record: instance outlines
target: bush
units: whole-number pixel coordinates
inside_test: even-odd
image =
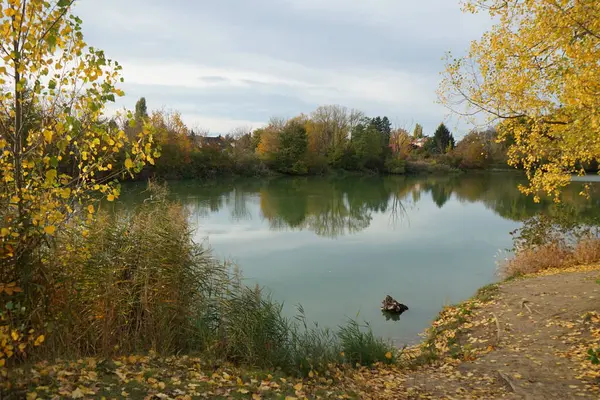
[[[522,227],[512,233],[514,245],[513,250],[514,256],[504,262],[501,266],[501,272],[508,277],[519,275],[535,273],[552,268],[566,268],[577,265],[586,265],[600,262],[600,240],[597,229],[593,225],[577,223],[568,217],[569,210],[559,206],[556,215],[552,217],[542,214],[526,220]]]
[[[390,158],[386,160],[385,165],[385,170],[387,173],[394,174],[404,174],[406,171],[406,161],[398,158]]]
[[[579,265],[583,265],[592,264],[600,262],[600,239],[596,238],[589,237],[580,241],[575,247],[573,253],[573,259],[575,263]]]
[[[438,163],[434,160],[427,161],[421,160],[408,160],[406,163],[406,173],[411,174],[428,174],[449,173],[455,171],[453,168],[448,165]]]
[[[567,267],[571,265],[571,252],[569,248],[559,243],[548,243],[536,247],[523,249],[517,252],[513,258],[506,261],[502,268],[503,275],[510,277],[515,276],[536,273],[547,269],[556,268]]]

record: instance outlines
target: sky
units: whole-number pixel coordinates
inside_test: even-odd
[[[458,138],[468,128],[450,115],[446,108],[437,103],[436,91],[444,68],[443,56],[448,51],[462,55],[471,41],[479,38],[492,25],[486,16],[461,13],[459,0],[422,0],[418,2],[398,0],[191,0],[79,0],[74,12],[83,19],[83,31],[87,43],[106,52],[107,56],[123,65],[125,98],[116,105],[132,108],[139,97],[145,96],[149,109],[179,110],[190,128],[207,130],[212,134],[224,134],[238,127],[257,128],[264,125],[271,117],[288,117],[310,112],[320,105],[337,104],[362,110],[369,116],[388,116],[395,126],[410,128],[417,122],[422,124],[426,134],[432,134],[439,122],[446,122]]]

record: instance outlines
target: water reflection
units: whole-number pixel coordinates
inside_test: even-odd
[[[586,199],[578,194],[582,188],[582,183],[573,183],[566,191],[562,207],[558,207],[549,199],[544,199],[539,203],[534,203],[531,198],[523,196],[518,189],[518,184],[525,182],[524,177],[515,173],[493,173],[489,174],[468,174],[456,176],[404,177],[356,177],[334,178],[325,177],[252,179],[213,182],[201,185],[194,182],[175,182],[170,184],[173,195],[184,203],[193,215],[202,216],[221,211],[227,211],[231,220],[240,221],[262,218],[267,221],[270,229],[275,231],[308,230],[320,236],[332,238],[354,234],[368,228],[373,218],[373,214],[388,213],[391,226],[410,222],[410,212],[424,199],[430,198],[438,208],[443,208],[453,196],[459,203],[480,203],[502,217],[514,221],[522,221],[542,212],[550,214],[563,213],[568,210],[570,218],[578,222],[596,223],[600,198],[597,186],[592,188],[591,200]],[[128,186],[122,195],[121,202],[125,207],[139,201],[141,186]],[[261,213],[252,213],[257,205]]]

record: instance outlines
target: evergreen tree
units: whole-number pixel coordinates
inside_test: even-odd
[[[440,154],[444,154],[448,151],[454,148],[455,144],[455,140],[454,140],[453,136],[445,125],[445,124],[441,123],[435,131],[433,139],[435,147],[436,152]]]
[[[391,135],[391,123],[387,116],[381,117],[371,118],[371,125],[380,133],[382,140],[382,145],[386,147],[389,143]]]

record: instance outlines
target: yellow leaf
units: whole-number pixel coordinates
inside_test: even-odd
[[[312,378],[314,377],[314,372],[311,370],[308,375],[311,379]]]
[[[107,197],[107,201],[111,202],[115,200],[115,196],[111,194],[110,193]]]
[[[131,169],[133,167],[133,163],[130,158],[127,158],[125,161],[125,166],[127,169]]]
[[[35,400],[37,397],[37,393],[35,392],[29,392],[31,393],[27,393],[26,398],[28,400]]]
[[[46,171],[46,180],[50,182],[54,181],[56,179],[57,175],[57,171],[54,169]]]
[[[290,396],[286,396],[285,399],[286,400],[297,400],[297,397]]]
[[[46,142],[49,143],[52,141],[53,133],[53,132],[49,130],[45,130],[47,131],[44,131],[44,137]]]
[[[257,394],[253,394],[252,397],[253,400],[260,400],[262,399],[261,395]]]
[[[75,399],[82,398],[85,396],[83,392],[80,388],[78,388],[71,392],[71,398]]]
[[[303,383],[299,382],[301,383],[296,384],[294,387],[295,390],[298,391],[302,390],[303,386]]]
[[[89,213],[92,214],[93,214],[95,210],[93,205],[89,205],[88,208],[87,207]]]
[[[242,394],[246,394],[250,392],[246,389],[238,389],[237,392]]]
[[[52,235],[54,234],[56,229],[55,226],[51,225],[44,227],[44,232],[47,234]]]
[[[391,359],[393,356],[391,352],[387,352],[385,355],[385,356],[387,359]]]
[[[10,234],[10,230],[8,228],[4,228],[4,227],[0,229],[0,237],[4,237],[9,235]]]
[[[37,337],[34,343],[34,346],[38,346],[41,345],[44,341],[45,340],[45,336],[43,335],[41,335]]]
[[[0,358],[0,367],[4,367],[6,360],[2,358],[1,360]]]
[[[17,341],[19,339],[19,335],[17,331],[15,330],[14,329],[11,333],[11,336],[14,341]]]

